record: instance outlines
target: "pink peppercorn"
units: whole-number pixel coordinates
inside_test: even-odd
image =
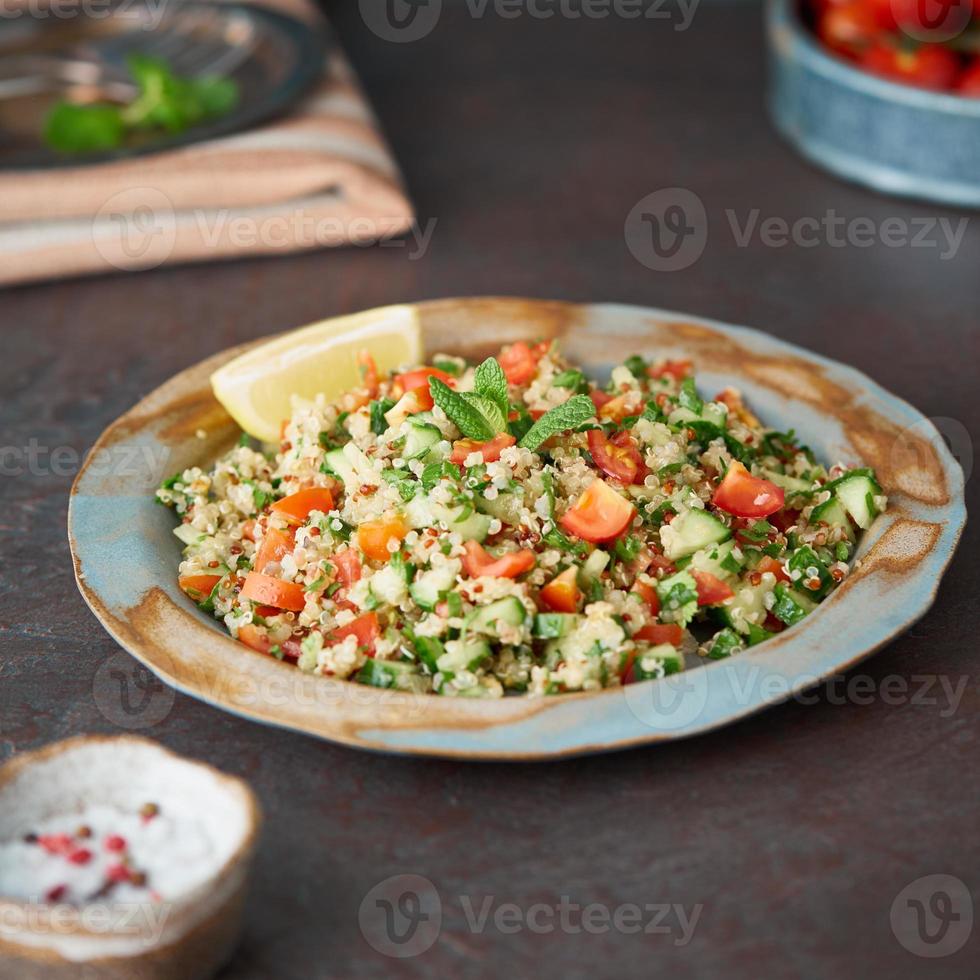
[[[125,850],[127,845],[125,838],[119,835],[110,835],[105,838],[104,846],[107,851],[114,852],[120,852]]]
[[[111,881],[116,883],[127,882],[130,878],[130,871],[126,866],[120,863],[110,866],[107,871],[107,878]]]
[[[61,884],[50,888],[46,894],[46,901],[56,902],[62,899],[67,892],[67,885]]]
[[[38,837],[38,842],[48,853],[55,854],[68,854],[73,848],[73,842],[69,834],[59,833],[57,834],[43,834]]]
[[[70,862],[79,865],[87,864],[92,858],[92,852],[86,848],[79,848],[67,854]]]

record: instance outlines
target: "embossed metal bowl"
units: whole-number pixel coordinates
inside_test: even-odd
[[[456,699],[389,691],[311,675],[240,645],[178,590],[176,573],[180,553],[172,513],[154,503],[152,492],[164,477],[191,464],[206,464],[235,441],[239,431],[211,393],[208,375],[244,347],[214,356],[174,377],[105,430],[75,482],[70,505],[69,530],[78,583],[86,601],[114,638],[168,684],[236,714],[352,745],[386,751],[477,759],[531,759],[594,752],[687,736],[731,723],[854,665],[916,621],[932,603],[965,521],[963,475],[931,421],[857,371],[759,332],[658,310],[616,305],[583,305],[522,299],[472,298],[428,302],[373,311],[378,318],[419,321],[427,348],[480,358],[517,339],[559,338],[568,356],[599,376],[630,353],[694,359],[699,380],[712,392],[730,384],[742,389],[756,413],[771,425],[795,429],[823,460],[874,466],[890,506],[863,537],[854,574],[801,624],[745,652],[671,677],[607,690],[544,698]]]
[[[839,176],[884,193],[954,205],[980,207],[980,99],[929,91],[889,81],[860,70],[824,48],[803,23],[795,0],[767,0],[767,26],[770,60],[770,110],[776,128],[806,158]]]

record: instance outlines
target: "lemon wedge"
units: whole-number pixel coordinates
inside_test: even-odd
[[[245,432],[265,442],[278,442],[281,422],[291,416],[291,401],[293,394],[309,400],[321,392],[331,400],[362,383],[356,356],[362,351],[370,352],[381,374],[401,366],[419,364],[422,358],[421,330],[416,309],[405,305],[387,307],[329,319],[288,332],[235,358],[214,372],[210,378],[214,395]]]

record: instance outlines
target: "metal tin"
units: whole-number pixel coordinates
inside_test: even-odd
[[[885,193],[955,205],[980,207],[980,99],[933,92],[887,81],[856,68],[823,48],[801,20],[795,0],[768,0],[767,27],[770,56],[770,110],[776,128],[809,160],[844,178]]]

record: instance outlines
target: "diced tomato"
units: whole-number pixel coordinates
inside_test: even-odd
[[[660,552],[656,550],[650,559],[647,569],[652,575],[661,570],[665,576],[672,574],[677,570],[672,561]]]
[[[656,645],[667,643],[677,647],[681,644],[683,637],[683,630],[678,624],[647,624],[633,635],[633,639]]]
[[[816,27],[818,35],[829,48],[850,58],[859,58],[864,50],[871,44],[880,33],[880,27],[874,10],[863,0],[849,0],[849,2],[829,5],[818,18]]]
[[[706,606],[718,604],[731,597],[735,594],[728,584],[711,573],[693,569],[691,571],[697,585],[698,601],[698,606]]]
[[[772,482],[752,476],[743,464],[734,460],[729,467],[724,478],[715,491],[712,500],[713,505],[734,516],[761,519],[781,509],[784,504],[784,491]]]
[[[968,97],[980,97],[980,56],[975,56],[961,74],[956,85],[956,90],[958,94]]]
[[[630,526],[636,514],[635,507],[626,499],[602,480],[597,478],[579,497],[569,510],[559,520],[564,529],[584,540],[596,543],[612,541]]]
[[[270,510],[281,515],[290,523],[300,525],[304,523],[311,512],[315,510],[326,513],[334,509],[334,498],[330,490],[326,488],[310,488],[301,490],[277,501],[271,505]]]
[[[377,368],[374,360],[371,354],[367,350],[363,350],[358,353],[357,358],[358,365],[361,371],[363,386],[368,390],[372,397],[377,394],[379,383],[379,377]]]
[[[245,624],[238,629],[238,639],[253,650],[270,656],[274,644],[267,632],[253,624]],[[283,659],[292,662],[297,662],[301,651],[299,641],[290,638],[278,644],[282,655]]]
[[[608,394],[598,389],[593,389],[589,391],[589,396],[598,411],[605,405],[613,400],[614,396]]]
[[[616,422],[620,421],[628,415],[629,411],[628,405],[630,400],[630,396],[624,394],[612,398],[598,409],[598,416],[602,419]]]
[[[191,575],[179,576],[178,582],[180,589],[197,602],[205,601],[221,579],[221,575],[197,574]]]
[[[615,434],[610,440],[601,429],[591,429],[587,434],[589,450],[596,464],[603,472],[625,484],[641,483],[647,474],[643,459],[635,443],[629,433],[624,431]]]
[[[799,522],[800,518],[800,512],[796,510],[792,510],[784,509],[772,514],[768,519],[778,530],[784,533],[788,531],[791,527]]]
[[[758,564],[756,571],[763,574],[768,572],[773,574],[778,581],[789,583],[793,580],[788,574],[780,561],[770,556],[765,556]]]
[[[256,531],[258,522],[252,518],[244,522],[242,528],[243,537],[254,542],[257,540]]]
[[[396,515],[361,524],[357,532],[358,545],[363,553],[368,557],[376,561],[386,562],[390,559],[392,554],[388,546],[390,541],[400,542],[408,534],[409,528],[400,516]]]
[[[332,562],[337,566],[337,581],[343,586],[348,588],[360,579],[362,574],[362,566],[357,552],[352,548],[348,548],[332,557]]]
[[[420,406],[419,410],[430,410],[434,404],[429,388],[429,379],[435,376],[450,387],[454,387],[456,379],[452,375],[433,367],[423,367],[395,376],[394,381],[394,390],[399,395],[414,391]]]
[[[631,591],[639,595],[649,608],[651,614],[655,616],[659,615],[660,609],[660,603],[659,596],[655,588],[648,584],[640,581],[634,583]]]
[[[503,370],[509,384],[514,385],[524,385],[531,381],[537,372],[537,364],[543,354],[537,350],[532,350],[526,342],[519,341],[501,350],[497,358],[498,362]]]
[[[737,418],[750,428],[756,428],[762,425],[760,421],[747,407],[738,391],[731,388],[726,388],[716,396],[715,400],[724,404],[729,408],[729,414]]]
[[[913,51],[881,41],[876,41],[863,53],[860,64],[869,71],[892,80],[928,89],[939,91],[951,89],[959,72],[959,60],[952,50],[941,44],[922,44]]]
[[[652,366],[647,369],[648,375],[653,378],[657,378],[669,376],[681,381],[692,375],[693,371],[693,364],[691,360],[685,359],[675,361],[669,360],[657,365]]]
[[[273,562],[280,562],[284,556],[292,551],[294,547],[294,532],[290,530],[282,530],[272,527],[267,527],[261,543],[256,554],[253,567],[255,572],[263,572],[267,565]]]
[[[453,445],[453,450],[449,458],[452,463],[463,464],[468,456],[475,452],[480,452],[485,463],[491,463],[499,460],[502,451],[516,443],[516,438],[508,433],[501,433],[489,441],[483,442],[471,439],[464,439],[456,441]]]
[[[543,587],[539,593],[541,602],[548,608],[554,611],[572,613],[577,610],[582,594],[577,584],[577,568],[571,567],[558,575]]]
[[[534,567],[536,560],[533,552],[528,549],[507,553],[495,559],[477,542],[471,540],[464,543],[466,553],[463,559],[464,570],[471,577],[488,576],[492,577],[515,578]]]
[[[305,605],[305,593],[303,587],[295,583],[283,581],[277,578],[252,571],[246,577],[241,593],[242,597],[266,605],[295,612],[302,611]]]
[[[357,617],[349,623],[336,629],[333,634],[333,640],[339,641],[350,635],[356,636],[358,646],[367,647],[368,655],[373,657],[375,642],[381,632],[377,614],[373,612],[369,612]]]

